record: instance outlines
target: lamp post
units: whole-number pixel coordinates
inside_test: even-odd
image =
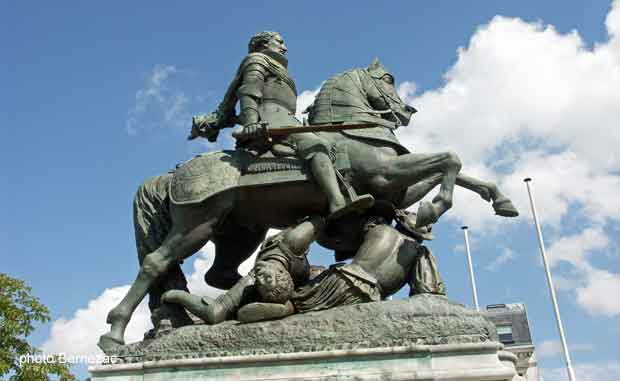
[[[538,241],[548,284],[554,310],[557,326],[559,332],[568,374],[569,381],[574,381],[576,380],[572,366],[572,364],[565,337],[564,331],[556,296],[551,274],[548,264],[544,242],[535,204],[533,194],[531,187],[532,178],[525,178],[524,181],[526,184],[534,222],[536,228]]]
[[[477,290],[476,285],[472,262],[469,242],[468,231],[468,226],[461,226],[464,234],[465,245],[467,257],[469,272],[470,282],[472,290],[474,304],[476,311],[480,311],[478,300]]]

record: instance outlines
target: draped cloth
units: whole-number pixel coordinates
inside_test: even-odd
[[[360,267],[353,264],[345,265],[337,264],[330,267],[330,268],[311,280],[308,284],[297,289],[293,296],[292,301],[298,313],[302,313],[322,310],[345,305],[357,304],[376,301],[380,301],[380,291],[375,279]]]

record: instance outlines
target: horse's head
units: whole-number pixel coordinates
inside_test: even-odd
[[[370,76],[382,95],[385,101],[389,106],[392,114],[384,114],[384,118],[388,119],[396,123],[400,126],[404,125],[408,125],[411,117],[417,110],[414,108],[406,104],[399,96],[396,89],[394,77],[376,58],[367,69],[366,69]]]

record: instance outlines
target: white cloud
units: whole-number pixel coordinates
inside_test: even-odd
[[[607,247],[609,243],[609,239],[600,228],[587,228],[575,235],[562,237],[555,241],[547,250],[549,265],[553,267],[561,261],[565,261],[578,268],[587,269],[588,267],[587,256],[591,251],[603,249]]]
[[[214,298],[221,294],[224,291],[210,286],[205,283],[204,276],[213,264],[215,256],[215,247],[213,243],[209,242],[197,253],[195,254],[195,258],[193,262],[193,271],[187,278],[189,291],[194,294],[208,296]]]
[[[310,106],[313,102],[320,89],[320,85],[318,89],[312,90],[306,90],[301,93],[297,98],[296,111],[296,117],[301,121],[303,121],[304,112],[308,106]]]
[[[93,356],[103,354],[96,345],[100,336],[109,329],[105,321],[108,313],[127,293],[129,285],[107,289],[99,296],[88,302],[87,307],[78,309],[70,319],[61,318],[52,322],[50,337],[42,344],[42,351],[47,354],[64,353],[70,356]],[[126,342],[133,342],[142,340],[144,333],[151,328],[150,315],[147,305],[144,301],[139,306],[133,316],[127,328]]]
[[[495,271],[497,270],[506,263],[510,261],[514,260],[515,256],[514,252],[511,249],[507,248],[503,248],[502,253],[498,256],[490,263],[485,267],[485,268],[490,271]]]
[[[560,341],[554,340],[546,340],[536,346],[536,356],[539,358],[547,358],[559,356],[562,354],[562,347]],[[571,353],[580,352],[590,352],[595,348],[591,345],[587,344],[569,344],[569,349]]]
[[[191,121],[191,115],[188,110],[191,103],[200,99],[204,100],[204,97],[187,95],[186,90],[181,90],[179,84],[182,79],[178,75],[187,73],[172,65],[157,64],[152,70],[145,82],[144,87],[135,93],[135,103],[128,113],[126,128],[129,134],[134,135],[141,131],[147,131],[159,126],[168,127],[189,128]]]
[[[398,85],[397,92],[400,98],[406,103],[411,103],[416,92],[417,88],[416,84],[414,82],[410,81],[404,81]]]
[[[609,362],[603,362],[583,363],[574,365],[575,377],[580,381],[615,381],[620,379],[620,362],[616,361]],[[568,378],[565,366],[560,368],[546,369],[541,369],[542,376],[541,381],[566,381]]]
[[[610,317],[620,315],[620,299],[612,296],[620,294],[620,274],[594,267],[589,259],[595,252],[608,249],[610,240],[603,230],[595,227],[585,229],[578,234],[561,237],[554,242],[548,249],[548,260],[552,269],[562,262],[570,264],[572,272],[559,277],[554,275],[556,288],[575,293],[577,304],[593,315],[602,315]]]
[[[611,9],[606,18],[606,26],[609,36],[611,37],[608,46],[604,46],[600,49],[608,49],[609,51],[610,59],[615,59],[620,62],[620,3],[618,0],[614,0]]]
[[[578,304],[584,307],[591,315],[604,315],[610,317],[620,316],[620,298],[617,297],[620,295],[620,273],[614,273],[599,269],[593,268],[587,271],[585,285],[576,289],[577,300]]]
[[[504,177],[503,182],[505,191],[510,194],[523,213],[530,219],[529,202],[524,184],[521,180],[527,175],[534,179],[531,184],[540,218],[542,222],[556,229],[561,227],[562,219],[567,216],[571,207],[581,208],[584,219],[596,223],[603,223],[610,219],[620,219],[620,199],[616,196],[617,190],[620,185],[620,176],[613,172],[602,171],[593,163],[588,162],[586,158],[568,150],[558,153],[546,153],[537,150],[522,153],[520,159],[515,165],[512,173]]]

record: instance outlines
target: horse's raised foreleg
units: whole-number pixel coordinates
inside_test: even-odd
[[[225,193],[210,200],[208,205],[191,205],[171,208],[173,225],[165,240],[159,248],[145,257],[142,263],[137,277],[127,294],[117,306],[108,313],[107,321],[111,326],[111,330],[100,338],[99,345],[104,352],[111,353],[117,345],[124,345],[124,333],[131,316],[155,280],[167,271],[170,266],[178,263],[182,260],[198,251],[213,236],[214,228],[232,207],[234,199],[230,193]]]
[[[459,173],[456,178],[455,184],[476,193],[486,201],[491,202],[496,214],[505,217],[514,217],[518,215],[518,212],[509,199],[501,193],[496,184],[490,182],[486,182],[461,173]],[[406,208],[419,201],[435,187],[441,183],[443,173],[436,173],[416,183],[408,188],[399,206],[401,208]]]
[[[461,167],[461,162],[457,155],[451,152],[444,152],[435,154],[422,154],[412,153],[400,156],[387,160],[377,169],[372,177],[371,182],[379,193],[387,191],[392,192],[405,188],[431,177],[440,183],[440,191],[431,202],[423,202],[418,209],[417,218],[418,227],[434,223],[444,213],[451,207],[455,182]],[[418,192],[426,189],[430,191],[434,186],[432,181],[420,185],[416,190]],[[438,178],[436,177],[438,173],[442,175]]]
[[[492,202],[492,206],[496,214],[505,217],[514,217],[518,216],[518,212],[508,197],[502,194],[495,183],[487,182],[459,173],[456,180],[456,185],[457,185],[477,193],[486,201]]]

